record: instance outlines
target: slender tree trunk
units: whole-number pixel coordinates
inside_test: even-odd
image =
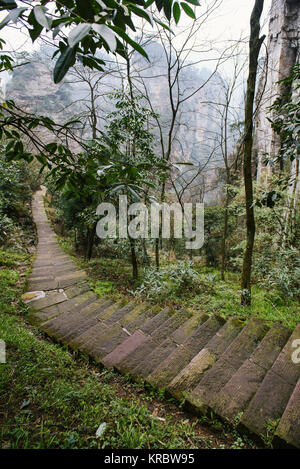
[[[135,248],[135,241],[133,238],[129,237],[131,251],[132,269],[133,279],[137,279],[138,277],[138,267],[136,255]]]
[[[96,229],[96,224],[94,224],[92,228],[88,228],[87,241],[86,255],[86,259],[89,261],[91,259],[92,255],[93,248],[95,239]]]
[[[225,281],[225,276],[226,256],[227,252],[226,245],[228,229],[228,214],[229,196],[229,192],[227,187],[226,192],[225,204],[224,219],[223,234],[222,238],[221,253],[221,280]]]
[[[242,289],[241,300],[242,305],[251,305],[251,277],[252,261],[255,233],[255,222],[253,202],[252,160],[253,134],[253,110],[255,94],[255,90],[258,62],[258,58],[261,46],[265,36],[260,37],[260,20],[264,4],[264,0],[256,0],[252,13],[250,22],[251,30],[249,48],[249,72],[247,84],[247,88],[245,110],[245,126],[244,149],[244,181],[245,191],[246,213],[246,228],[247,232],[246,241],[246,247],[244,255],[242,271],[241,288]]]

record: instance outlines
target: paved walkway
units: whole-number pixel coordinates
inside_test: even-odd
[[[185,309],[178,312],[130,303],[115,303],[109,297],[98,298],[90,288],[84,271],[80,271],[59,246],[47,218],[43,203],[43,191],[37,191],[33,203],[33,215],[37,228],[39,240],[37,254],[27,286],[27,292],[44,290],[45,296],[28,304],[31,311],[29,317],[42,331],[73,348],[87,354],[107,368],[114,368],[135,378],[142,379],[157,388],[165,388],[167,393],[180,401],[184,399],[187,408],[196,414],[206,414],[213,411],[222,418],[232,423],[239,421],[239,428],[253,436],[266,435],[272,423],[279,422],[273,442],[275,446],[294,446],[300,448],[300,364],[292,363],[293,341],[300,338],[300,324],[293,332],[278,324],[270,328],[258,319],[252,319],[246,325],[236,319],[226,320],[215,315],[209,316],[201,314],[191,316]]]

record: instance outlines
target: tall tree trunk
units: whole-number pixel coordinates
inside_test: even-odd
[[[247,88],[245,108],[245,126],[244,149],[244,181],[245,191],[246,213],[246,227],[247,231],[246,244],[244,255],[242,271],[241,288],[242,289],[241,300],[242,305],[251,305],[251,277],[252,261],[255,233],[255,222],[253,202],[252,160],[253,134],[253,110],[255,94],[255,90],[258,62],[258,58],[261,46],[266,36],[260,37],[260,20],[264,4],[264,0],[256,0],[251,16],[250,24],[251,30],[249,48],[249,71],[247,83]]]
[[[131,252],[132,269],[133,279],[137,279],[138,277],[138,267],[136,255],[135,248],[135,241],[133,238],[129,237]]]
[[[226,256],[227,252],[226,248],[226,244],[228,229],[228,215],[229,195],[229,191],[227,187],[226,192],[225,204],[224,217],[223,234],[222,238],[221,251],[221,280],[223,281],[225,280],[225,276]]]
[[[88,261],[91,259],[92,255],[93,248],[95,239],[96,229],[96,224],[94,224],[92,228],[88,228],[87,239],[86,256],[85,256]]]

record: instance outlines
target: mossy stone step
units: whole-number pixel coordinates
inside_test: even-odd
[[[185,394],[190,393],[199,383],[203,377],[205,372],[210,369],[217,360],[225,351],[237,336],[240,332],[243,326],[242,322],[235,319],[231,319],[225,323],[217,333],[210,339],[206,345],[188,364],[170,383],[166,388],[169,394],[179,400],[183,398]]]
[[[267,372],[271,367],[289,338],[291,331],[278,324],[272,327],[252,354],[249,359],[245,361],[225,386],[219,393],[215,400],[214,409],[219,415],[233,423],[238,415],[245,410],[250,401],[255,394]]]
[[[295,447],[300,449],[300,378],[292,394],[285,410],[282,416],[279,424],[276,430],[275,436],[273,442],[273,446],[276,448],[280,448],[290,446]]]
[[[58,305],[58,310],[61,311],[59,315],[41,324],[41,329],[49,334],[55,332],[58,336],[62,336],[65,330],[70,330],[71,324],[72,326],[72,321],[80,315],[82,310],[87,306],[92,303],[94,303],[97,298],[93,292],[89,291],[89,292],[83,294],[66,301],[60,308]]]
[[[260,320],[256,319],[252,319],[243,329],[240,333],[211,368],[206,373],[194,390],[187,395],[187,403],[188,407],[192,407],[197,413],[205,414],[210,410],[214,410],[214,407],[217,395],[230,379],[242,364],[252,353],[265,335],[268,329],[266,325]]]
[[[190,361],[206,344],[224,324],[224,320],[215,316],[213,316],[208,319],[190,336],[166,359],[145,379],[153,386],[159,388],[167,387],[168,385]]]
[[[292,356],[293,349],[292,345],[295,340],[300,338],[300,323],[294,331],[283,349],[270,369],[267,373],[259,388],[242,417],[239,424],[239,428],[244,431],[246,430],[254,435],[267,435],[267,423],[273,423],[278,421],[282,416],[294,391],[297,382],[300,376],[300,363],[293,363]]]
[[[45,297],[39,300],[31,302],[30,304],[30,308],[36,311],[39,311],[53,305],[67,301],[67,297],[65,293],[57,291],[52,291],[54,292],[47,292]]]
[[[132,372],[132,376],[140,376],[144,378],[151,373],[169,356],[173,353],[182,342],[194,332],[204,320],[207,317],[205,316],[200,319],[200,315],[191,318],[186,321],[181,325],[167,338],[160,344],[147,356],[137,366]]]
[[[172,314],[169,308],[167,307],[162,310],[152,318],[150,319],[140,328],[142,332],[146,335],[150,335],[156,329],[168,319],[169,319]]]
[[[121,363],[126,361],[126,357],[131,355],[137,350],[141,350],[147,342],[148,337],[141,330],[137,330],[129,337],[122,343],[117,346],[112,352],[104,357],[101,361],[104,366],[108,368],[118,367]]]

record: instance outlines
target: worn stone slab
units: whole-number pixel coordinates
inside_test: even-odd
[[[91,289],[88,283],[86,282],[82,282],[84,283],[80,283],[73,286],[68,287],[65,289],[65,293],[69,299],[72,299],[74,297],[87,292]]]
[[[134,370],[141,361],[145,359],[145,357],[149,356],[152,351],[156,348],[157,344],[151,337],[147,336],[143,343],[143,346],[135,349],[130,353],[127,354],[125,358],[114,365],[116,369],[124,373],[128,373]]]
[[[101,339],[91,351],[91,356],[97,361],[101,360],[129,337],[129,333],[127,331],[117,324],[113,325],[102,335]]]
[[[58,310],[62,313],[54,318],[47,321],[41,325],[41,328],[48,333],[51,334],[55,333],[56,336],[60,337],[64,334],[65,330],[69,330],[72,324],[72,321],[76,318],[83,308],[84,308],[95,301],[97,297],[93,294],[94,293],[90,291],[86,293],[78,296],[66,301],[62,306],[58,306]]]
[[[140,376],[145,378],[148,375],[156,368],[172,353],[177,349],[178,345],[171,339],[166,339],[159,345],[136,366],[131,372],[132,376]]]
[[[64,292],[61,292],[56,291],[52,292],[47,292],[45,298],[35,301],[30,304],[30,308],[35,310],[38,311],[55,304],[61,303],[67,300],[67,297]]]
[[[129,322],[124,322],[121,320],[119,321],[122,326],[125,327],[128,332],[132,333],[136,330],[138,329],[150,319],[156,315],[158,311],[154,308],[149,308],[151,309],[147,309],[147,311],[141,313],[131,321]]]
[[[168,385],[191,360],[206,344],[216,333],[225,322],[218,317],[213,316],[205,322],[189,337],[165,360],[145,379],[152,385],[159,388],[166,388]]]
[[[58,283],[59,288],[64,288],[75,284],[87,278],[87,276],[86,272],[82,271],[77,271],[75,272],[71,272],[61,276],[57,276],[56,279]]]
[[[101,360],[103,365],[108,368],[112,368],[114,367],[126,359],[126,356],[132,354],[135,350],[143,348],[146,341],[148,337],[141,331],[137,330],[129,337],[122,343],[114,349],[111,353],[107,355]]]
[[[300,449],[300,378],[291,396],[287,406],[282,416],[279,424],[277,428],[273,442],[273,446],[276,448],[284,448],[288,446],[294,447]]]
[[[185,322],[190,318],[191,314],[183,309],[174,314],[156,329],[151,333],[152,339],[159,344],[163,342],[166,339],[177,329]]]
[[[188,365],[179,372],[166,388],[169,394],[179,400],[192,391],[199,383],[205,374],[214,364],[219,357],[230,345],[240,332],[243,326],[241,322],[234,319],[231,319],[219,330],[199,353],[192,359]]]
[[[170,312],[169,308],[164,308],[152,318],[147,321],[141,328],[141,331],[145,333],[147,335],[149,335],[156,329],[164,322],[171,317],[172,313],[173,312]]]
[[[269,331],[255,350],[248,360],[246,360],[232,377],[226,385],[219,393],[215,400],[214,408],[217,413],[228,420],[233,423],[239,413],[245,410],[250,401],[257,391],[266,373],[271,367],[289,338],[291,331],[280,325],[275,325]]]
[[[186,321],[172,333],[171,337],[175,343],[180,344],[184,342],[187,338],[188,337],[193,334],[193,332],[205,322],[209,317],[207,314],[194,314],[191,318]]]
[[[245,411],[240,421],[239,425],[241,429],[246,429],[252,433],[259,435],[267,433],[266,425],[268,421],[274,422],[281,418],[284,411],[294,390],[296,384],[300,376],[300,363],[292,362],[293,342],[300,337],[300,323],[290,337],[288,341],[271,368],[267,373],[258,390]]]
[[[251,319],[232,343],[225,351],[216,363],[205,374],[198,385],[187,397],[187,404],[199,413],[205,414],[210,410],[214,410],[215,403],[217,395],[247,358],[249,357],[266,334],[268,328],[263,322],[257,319]]]

